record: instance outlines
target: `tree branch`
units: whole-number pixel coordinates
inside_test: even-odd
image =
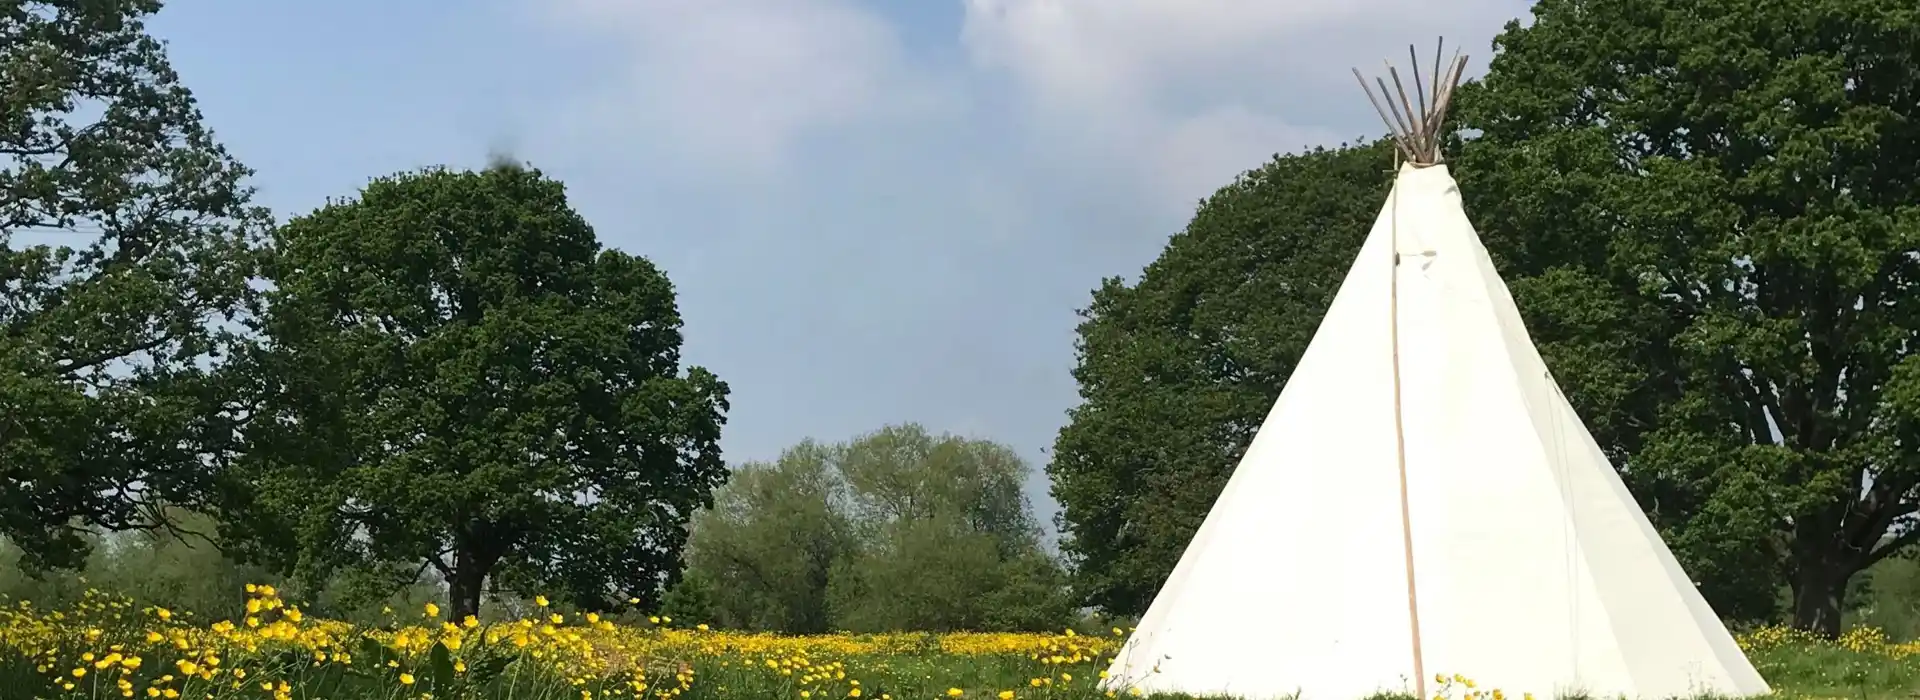
[[[442,560],[442,554],[437,554],[427,558],[420,570],[422,573],[429,566],[438,572],[444,577],[452,577],[452,567]],[[418,574],[414,577],[417,581]]]
[[[80,358],[67,360],[67,364],[56,367],[56,371],[63,376],[69,378],[77,372],[98,366],[110,361],[157,348],[175,339],[171,334],[162,333],[154,338],[116,351],[98,353]]]
[[[1778,411],[1765,396],[1766,392],[1760,387],[1757,375],[1750,376],[1739,370],[1748,368],[1743,366],[1734,371],[1730,377],[1731,387],[1745,405],[1743,425],[1753,443],[1757,445],[1774,445],[1768,428],[1767,417],[1770,411]],[[1782,439],[1787,437],[1783,432]]]
[[[390,591],[388,595],[390,597],[403,591],[407,588],[418,583],[420,577],[430,565],[435,565],[438,558],[430,558],[414,571],[413,574]]]
[[[1874,550],[1866,556],[1861,569],[1866,569],[1886,559],[1904,549],[1920,542],[1920,526],[1909,528],[1906,532],[1882,543],[1879,549]]]
[[[100,131],[106,121],[96,121],[61,137],[56,143],[42,147],[28,147],[24,145],[0,147],[0,155],[22,158],[48,156],[62,152],[69,148],[74,141]]]
[[[190,549],[194,546],[186,541],[190,538],[197,539],[217,550],[222,548],[207,534],[182,526],[175,519],[167,517],[163,506],[142,502],[135,505],[148,518],[147,522],[133,525],[134,529],[163,531],[177,538]]]
[[[1864,505],[1865,516],[1844,532],[1846,544],[1871,558],[1874,546],[1885,539],[1886,535],[1899,519],[1920,512],[1920,502],[1891,500],[1906,492],[1911,486],[1895,489],[1883,487],[1881,483],[1876,483]],[[1861,567],[1871,566],[1871,561]]]

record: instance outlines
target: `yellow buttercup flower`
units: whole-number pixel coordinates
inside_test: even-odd
[[[309,696],[298,679],[352,668],[367,673],[388,673],[408,700],[426,698],[427,680],[415,674],[439,648],[451,656],[452,672],[467,675],[499,660],[551,681],[542,697],[561,697],[584,691],[607,700],[682,700],[707,668],[728,669],[705,697],[755,696],[758,682],[792,683],[791,692],[808,700],[832,698],[893,700],[891,694],[872,689],[903,682],[938,682],[938,675],[903,671],[892,659],[922,655],[1028,659],[1027,685],[1037,689],[1066,684],[1074,675],[1089,674],[1116,649],[1118,640],[1069,634],[834,634],[798,637],[730,632],[702,624],[676,629],[671,615],[649,615],[639,623],[584,610],[570,623],[542,597],[524,618],[484,624],[471,614],[450,621],[437,603],[421,603],[422,617],[386,619],[385,626],[369,628],[303,614],[300,607],[257,585],[245,603],[249,614],[208,624],[192,622],[192,614],[88,602],[70,610],[44,611],[0,605],[0,654],[22,655],[31,643],[35,651],[22,657],[43,676],[61,679],[49,687],[59,693],[79,679],[71,672],[78,667],[95,694],[115,695],[125,679],[127,697],[167,698],[242,690],[278,700]],[[156,679],[137,674],[158,654],[169,673]],[[72,639],[64,649],[45,640]],[[953,698],[972,696],[955,686]],[[1009,691],[984,690],[990,699]],[[617,687],[632,694],[602,692]]]

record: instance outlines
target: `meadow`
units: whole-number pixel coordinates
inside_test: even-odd
[[[386,625],[358,625],[308,616],[269,586],[249,586],[245,618],[207,622],[94,590],[63,610],[41,610],[28,601],[11,602],[0,613],[0,698],[116,698],[310,700],[569,700],[739,698],[835,699],[1096,698],[1133,695],[1099,689],[1100,672],[1126,630],[1048,634],[913,634],[790,636],[725,632],[632,613],[610,616],[569,614],[536,599],[538,613],[512,621],[447,620],[436,605],[389,613]],[[1911,698],[1920,686],[1920,643],[1896,643],[1872,628],[1855,629],[1837,640],[1820,640],[1785,628],[1769,627],[1741,634],[1740,641],[1783,698]],[[1500,690],[1463,678],[1442,678],[1434,694],[1445,700],[1507,700]]]

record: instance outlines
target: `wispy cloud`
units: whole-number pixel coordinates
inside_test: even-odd
[[[1375,132],[1370,123],[1332,129],[1328,116],[1346,111],[1323,104],[1331,86],[1350,86],[1346,68],[1354,64],[1371,66],[1410,38],[1425,44],[1434,33],[1465,34],[1470,46],[1480,46],[1519,3],[1508,0],[1466,0],[1441,4],[1416,0],[1304,0],[1288,2],[1241,0],[963,0],[967,12],[963,38],[976,67],[1010,76],[1026,97],[1030,127],[1047,131],[1086,154],[1120,154],[1111,166],[1129,170],[1151,203],[1183,210],[1231,177],[1274,154]],[[1359,92],[1338,94],[1353,103]]]
[[[847,0],[561,0],[541,8],[560,29],[608,46],[606,72],[593,88],[565,107],[573,132],[615,148],[641,140],[648,149],[721,176],[793,174],[791,156],[796,143],[812,136],[921,114],[939,104],[938,90],[909,68],[910,59],[893,25]]]

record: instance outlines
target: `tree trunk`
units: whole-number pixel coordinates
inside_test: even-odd
[[[1842,613],[1851,572],[1827,563],[1803,562],[1792,586],[1792,621],[1794,627],[1831,638],[1839,635],[1842,628]]]
[[[450,620],[456,623],[463,621],[467,616],[478,616],[485,579],[497,558],[468,550],[460,550],[455,553],[453,571],[448,581],[449,595]]]

